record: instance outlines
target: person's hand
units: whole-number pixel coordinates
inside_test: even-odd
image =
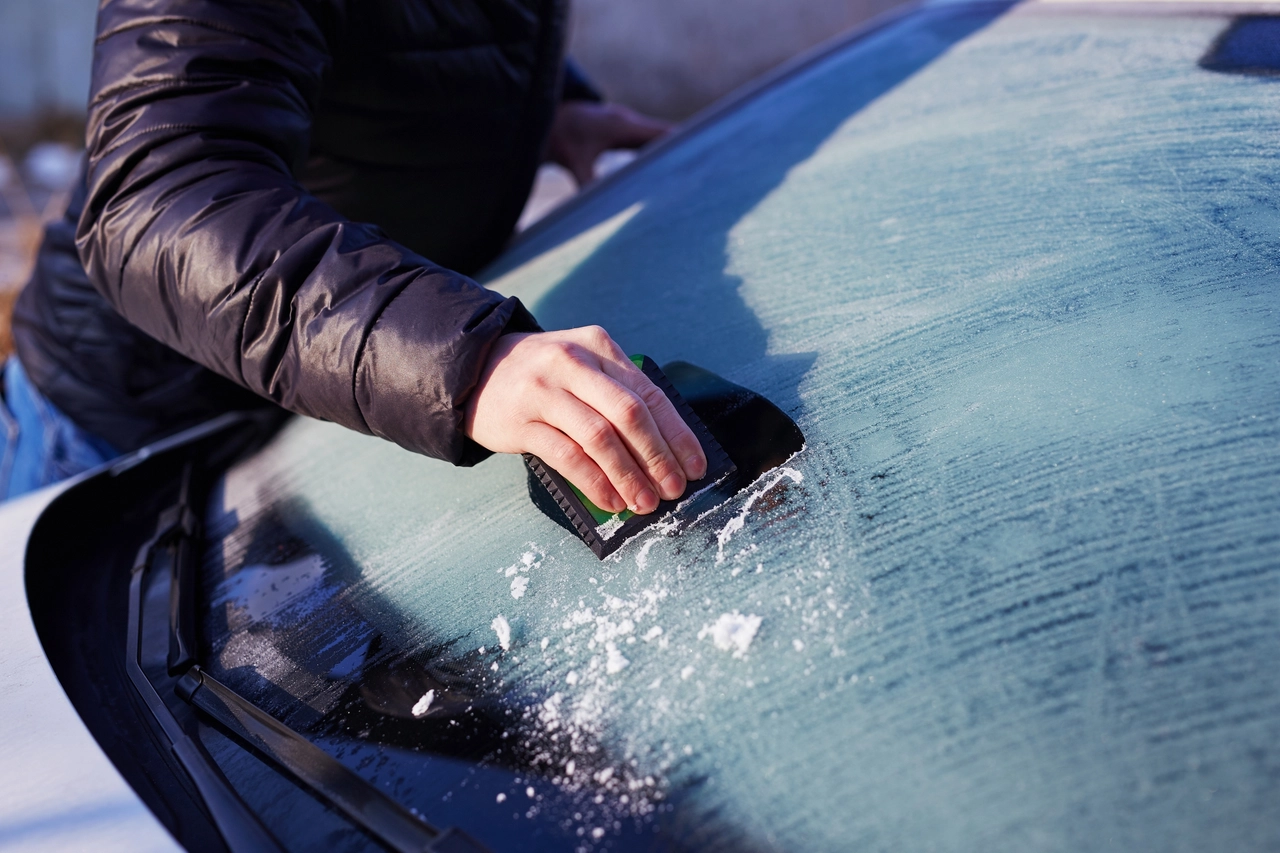
[[[569,480],[597,506],[613,513],[627,508],[642,515],[654,511],[660,499],[678,499],[689,481],[705,476],[707,460],[699,442],[662,391],[635,366],[602,327],[585,327],[565,331],[502,335],[495,344],[481,378],[465,409],[465,434],[493,452],[533,453]]]
[[[568,101],[560,104],[553,121],[549,139],[548,158],[571,172],[580,187],[594,179],[594,164],[601,153],[608,150],[637,148],[669,132],[672,126],[666,122],[645,116],[622,105],[582,101]]]

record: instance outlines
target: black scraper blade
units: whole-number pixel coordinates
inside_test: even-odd
[[[679,500],[662,500],[654,513],[637,515],[627,511],[615,514],[598,508],[564,477],[531,454],[524,455],[530,474],[530,494],[536,504],[551,518],[572,531],[602,560],[642,529],[666,517],[678,505]],[[633,356],[632,360],[653,383],[664,392],[700,442],[708,461],[707,473],[700,480],[688,482],[684,496],[691,495],[734,474],[737,467],[715,437],[655,362],[647,356]]]

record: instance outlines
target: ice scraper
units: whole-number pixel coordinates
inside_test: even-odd
[[[691,497],[714,487],[732,494],[740,484],[754,480],[761,473],[780,464],[804,446],[803,434],[789,417],[763,396],[734,384],[705,369],[683,362],[671,362],[661,369],[647,356],[632,356],[632,361],[665,393],[700,442],[708,461],[707,473],[699,480],[689,482],[683,495],[675,500],[663,500],[652,514],[638,515],[625,511],[615,514],[598,508],[569,481],[537,457],[526,453],[531,498],[548,516],[578,536],[602,560],[642,530],[660,521],[669,521],[673,512],[678,516]]]

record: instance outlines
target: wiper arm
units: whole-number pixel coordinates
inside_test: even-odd
[[[199,531],[199,520],[188,504],[191,482],[192,468],[189,463],[184,469],[179,503],[162,514],[158,527],[162,531],[167,531],[173,542],[174,553],[170,565],[170,626],[167,665],[169,674],[173,676],[184,672],[194,664],[196,647],[194,578],[195,570],[192,550]]]
[[[456,828],[441,832],[408,811],[400,804],[305,738],[280,722],[205,672],[198,665],[192,667],[175,688],[179,696],[204,712],[239,739],[265,755],[295,779],[398,853],[483,853],[487,849]]]
[[[155,534],[141,548],[131,574],[129,593],[126,656],[125,665],[130,681],[168,740],[173,754],[192,782],[229,848],[235,853],[284,853],[283,849],[242,801],[199,741],[189,736],[169,710],[141,668],[142,585],[146,571],[157,551],[182,539],[189,539],[195,529],[186,521],[194,517],[188,506],[192,465],[188,463],[184,469],[182,486],[176,504],[161,514]]]
[[[201,744],[189,737],[174,718],[141,668],[141,601],[144,576],[159,548],[171,547],[168,670],[170,675],[187,670],[175,686],[177,695],[213,720],[237,741],[255,751],[388,848],[399,853],[487,853],[487,849],[458,828],[440,830],[408,811],[405,807],[306,739],[203,671],[196,663],[195,543],[200,521],[191,507],[192,464],[184,467],[178,501],[160,515],[155,535],[139,550],[130,585],[128,670],[131,680],[173,745],[175,754],[188,772],[233,851],[281,851],[280,846],[232,789]]]

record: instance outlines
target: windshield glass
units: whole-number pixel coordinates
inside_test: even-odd
[[[667,846],[701,850],[1267,849],[1280,831],[1280,673],[1280,356],[1275,148],[1280,90],[1268,77],[1213,71],[1199,64],[1229,19],[940,6],[884,29],[809,66],[631,170],[519,245],[487,278],[493,288],[522,297],[546,328],[604,324],[628,351],[696,363],[769,397],[798,422],[808,442],[801,453],[671,537],[656,527],[603,562],[532,505],[521,459],[501,456],[464,471],[328,425],[297,420],[213,494],[205,594],[210,669],[439,825],[459,824],[495,848]]]

